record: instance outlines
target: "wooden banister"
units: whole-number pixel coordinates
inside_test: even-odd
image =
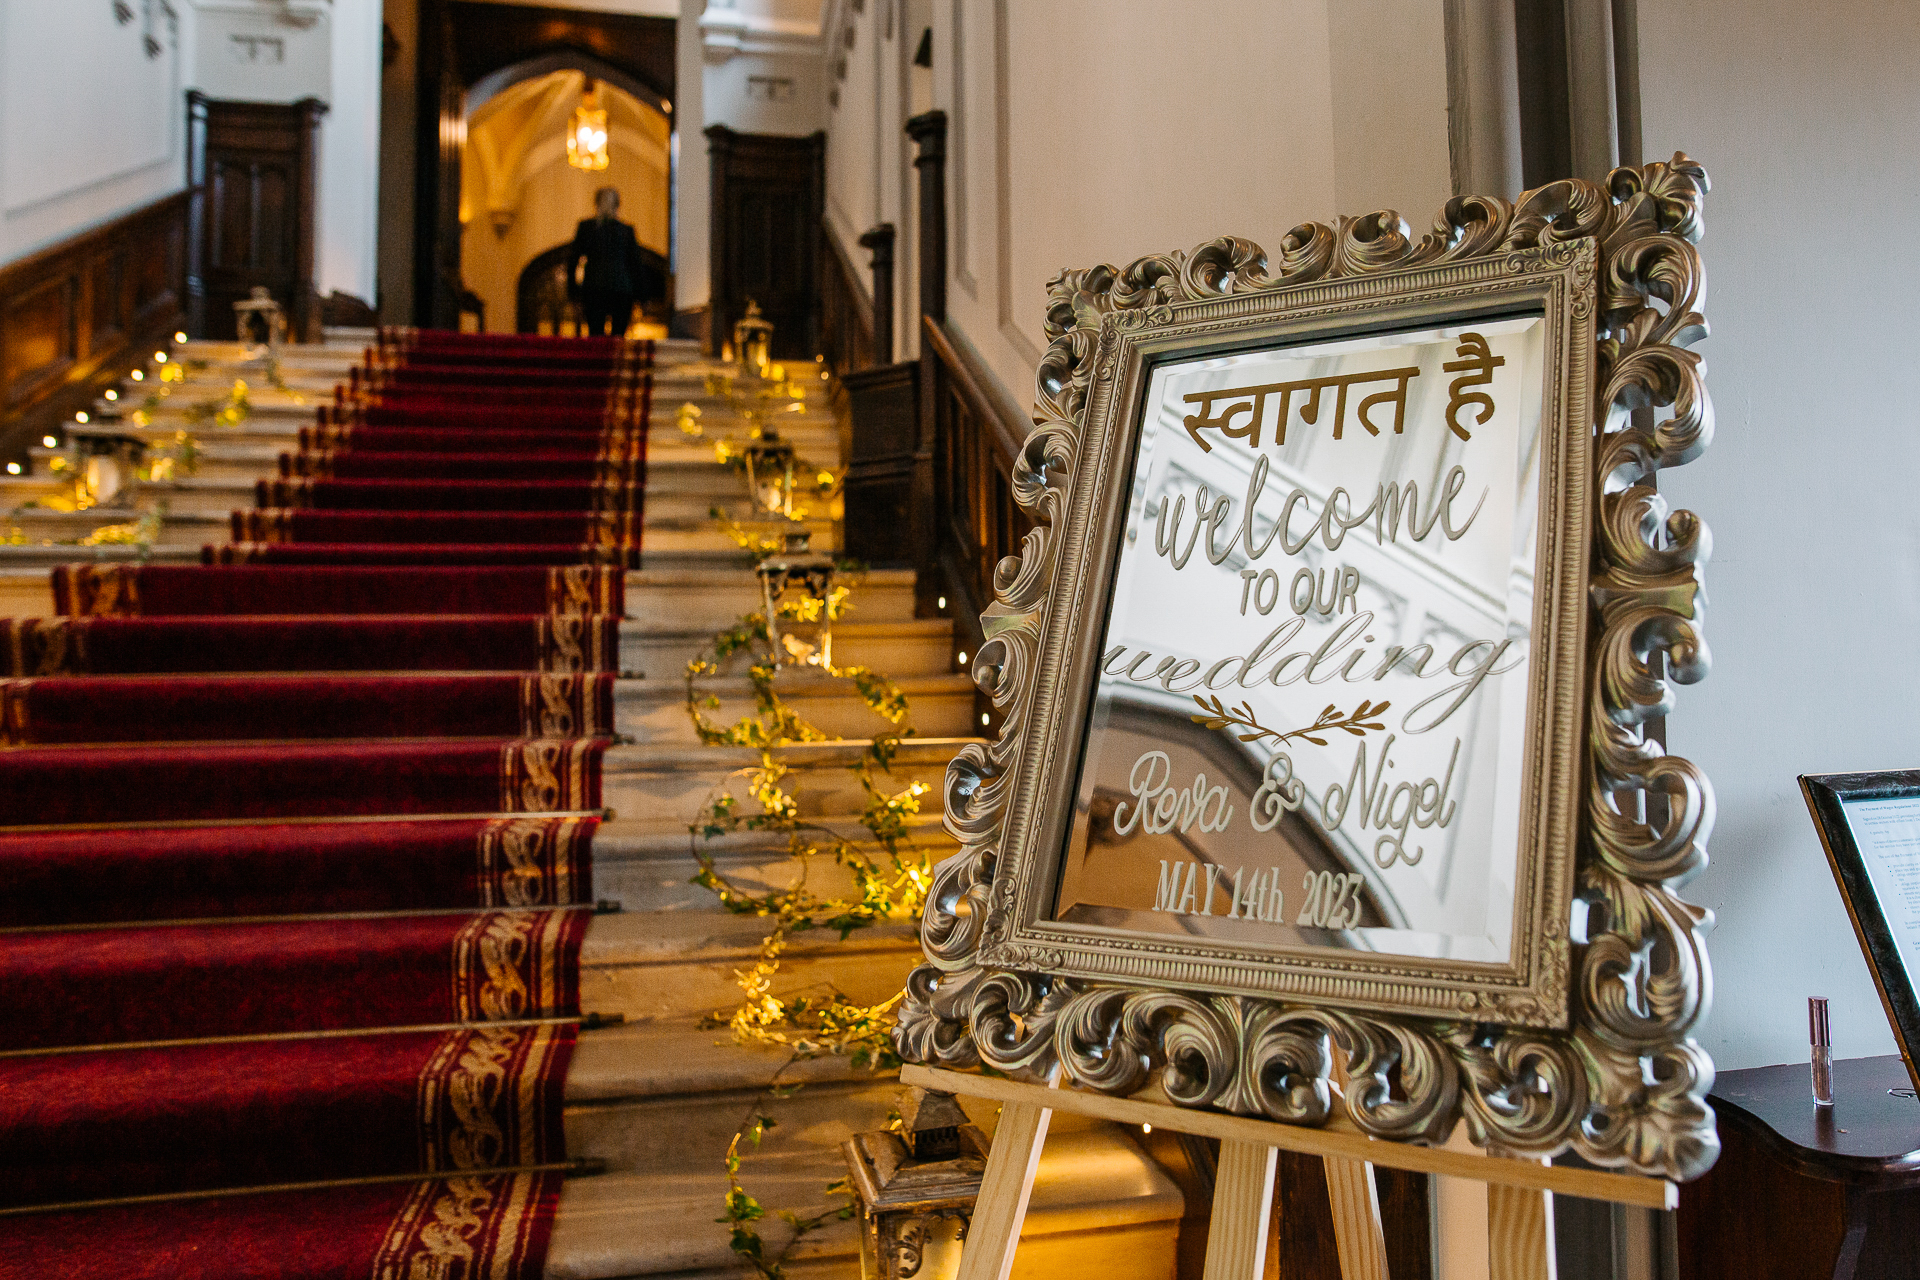
[[[858,270],[838,235],[823,221],[820,232],[823,243],[820,305],[823,354],[828,365],[841,377],[874,364],[875,332],[874,305],[860,285]]]
[[[944,322],[923,316],[923,341],[930,343],[953,383],[955,391],[962,397],[972,413],[991,426],[997,461],[1003,470],[1011,472],[1023,447],[1029,424],[1015,420],[1011,421],[982,387],[972,369],[955,347]]]

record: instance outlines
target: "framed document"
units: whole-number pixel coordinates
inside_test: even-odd
[[[1698,364],[1700,167],[1675,160],[1503,199],[1454,199],[1420,240],[1391,212],[1295,228],[1275,258],[1237,238],[1054,279],[1035,419],[1012,484],[1038,526],[999,571],[974,678],[1007,714],[999,741],[965,749],[947,772],[947,823],[964,847],[939,867],[896,1040],[907,1060],[1047,1072],[1111,1093],[1158,1087],[1172,1102],[1313,1124],[1334,1111],[1380,1138],[1439,1143],[1462,1121],[1479,1144],[1540,1156],[1572,1147],[1596,1163],[1685,1178],[1712,1163],[1711,1063],[1689,1034],[1706,1009],[1708,916],[1676,892],[1704,864],[1712,795],[1700,771],[1651,742],[1640,728],[1708,665],[1700,627],[1705,530],[1689,512],[1668,512],[1651,478],[1705,450],[1713,423]]]
[[[1920,769],[1883,772],[1802,776],[1798,779],[1915,1089],[1920,1088],[1920,945]]]

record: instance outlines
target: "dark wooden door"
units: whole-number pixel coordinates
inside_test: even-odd
[[[188,98],[189,130],[188,179],[195,191],[189,236],[188,320],[190,332],[200,337],[232,338],[236,333],[233,303],[248,297],[255,286],[265,287],[286,312],[291,337],[311,336],[319,321],[313,280],[318,122],[327,106],[311,97],[291,105],[214,101],[194,91]]]
[[[824,132],[802,137],[743,134],[716,124],[705,131],[710,143],[712,191],[711,334],[715,351],[731,338],[732,329],[751,299],[775,326],[773,351],[780,359],[808,359],[820,351],[820,230],[824,214]]]

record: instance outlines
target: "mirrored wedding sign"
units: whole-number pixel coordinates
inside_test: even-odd
[[[1708,663],[1700,628],[1705,528],[1658,497],[1653,476],[1704,451],[1713,424],[1697,358],[1701,169],[1682,157],[1504,200],[1456,198],[1420,239],[1391,212],[1295,228],[1274,258],[1241,239],[1057,277],[1034,422],[1010,485],[1039,526],[997,573],[974,678],[1007,714],[1000,739],[963,750],[947,774],[947,822],[963,849],[938,867],[896,1040],[907,1060],[1062,1074],[1071,1084],[1304,1123],[1323,1123],[1337,1108],[1375,1137],[1438,1143],[1462,1121],[1476,1143],[1536,1155],[1574,1148],[1593,1162],[1684,1178],[1712,1164],[1711,1062],[1690,1036],[1707,1004],[1706,915],[1678,895],[1703,864],[1713,805],[1705,777],[1644,732]]]
[[[1540,460],[1544,319],[1535,315],[1304,344],[1159,365],[1149,382],[1097,682],[1054,918],[1143,932],[1500,963],[1510,958],[1522,791]]]

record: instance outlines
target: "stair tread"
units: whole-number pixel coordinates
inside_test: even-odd
[[[864,621],[848,618],[833,622],[833,633],[836,638],[944,638],[951,635],[954,624],[951,618],[915,618],[879,621]],[[622,635],[642,635],[663,640],[708,639],[715,633],[712,628],[693,626],[662,626],[651,621],[635,619],[622,624]],[[858,614],[859,598],[856,588],[853,611]]]
[[[727,1244],[727,1227],[716,1222],[726,1189],[725,1171],[716,1152],[708,1167],[616,1174],[568,1181],[561,1195],[546,1275],[556,1280],[609,1280],[618,1277],[730,1268],[734,1261]],[[1114,1127],[1060,1115],[1055,1118],[1040,1160],[1023,1232],[1026,1239],[1099,1228],[1106,1229],[1176,1221],[1185,1210],[1181,1193],[1159,1168]],[[742,1183],[763,1205],[815,1212],[829,1207],[826,1185],[846,1175],[838,1141],[822,1133],[814,1150],[748,1159],[742,1168]],[[795,1260],[847,1258],[859,1249],[855,1222],[838,1222],[804,1239],[790,1257]],[[785,1226],[771,1217],[760,1224],[762,1237],[775,1249],[784,1241]]]
[[[693,1020],[629,1023],[582,1034],[566,1078],[566,1102],[572,1106],[761,1087],[789,1060],[787,1050],[773,1046],[752,1046],[735,1043],[724,1028],[702,1028]],[[874,1072],[855,1069],[845,1057],[830,1055],[792,1065],[781,1076],[782,1081],[801,1082],[874,1079]]]
[[[624,744],[608,748],[602,764],[603,778],[632,773],[731,770],[759,763],[759,751],[745,747],[707,746],[694,743]],[[792,743],[774,749],[775,756],[798,768],[848,766],[871,746],[869,739],[840,739],[824,742]],[[915,738],[902,740],[894,757],[895,765],[943,763],[964,746],[981,740],[976,738]]]
[[[974,687],[972,678],[963,673],[938,672],[893,675],[888,678],[906,694],[971,694]],[[846,698],[857,701],[859,695],[850,682],[823,675],[780,680],[778,686],[784,699]],[[679,701],[685,698],[684,676],[677,671],[666,678],[621,679],[616,686],[616,697],[650,701]],[[742,697],[751,695],[752,683],[745,675],[701,676],[695,686],[703,692],[726,696]]]
[[[593,917],[580,950],[582,968],[671,963],[719,959],[732,960],[756,954],[769,928],[766,918],[733,914],[717,907],[709,911],[657,912],[623,912]],[[835,956],[860,951],[918,951],[918,922],[893,922],[856,930],[844,943],[831,931],[820,931],[812,937],[796,934],[786,950],[790,958],[824,951]]]
[[[594,856],[646,856],[644,851],[669,847],[669,841],[678,840],[680,852],[685,852],[688,833],[686,822],[675,818],[619,818],[602,824],[595,835]],[[915,838],[925,838],[942,830],[943,818],[939,812],[930,810],[905,818],[906,825],[915,829]],[[850,834],[865,834],[855,814],[825,816],[810,820]],[[776,833],[743,832],[739,834],[760,839],[777,839],[784,843],[784,838]]]
[[[629,589],[653,586],[667,587],[688,586],[711,590],[714,586],[709,567],[649,567],[644,566],[627,574]],[[911,587],[916,583],[914,571],[909,569],[871,569],[863,575],[865,586]],[[743,552],[732,553],[743,574],[749,574],[746,580],[751,587],[750,567]]]

